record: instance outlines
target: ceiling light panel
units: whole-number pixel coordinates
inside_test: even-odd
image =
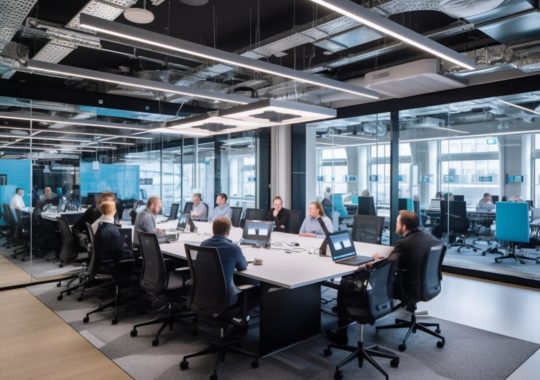
[[[379,99],[379,94],[371,90],[331,79],[295,70],[263,61],[256,60],[232,53],[153,32],[127,25],[100,19],[86,14],[82,14],[80,20],[81,27],[101,33],[159,48],[223,63],[235,67],[240,67],[277,76],[334,90],[372,99]]]
[[[382,16],[351,1],[347,0],[310,0],[313,2],[340,14],[348,17],[382,33],[395,38],[405,43],[427,52],[444,60],[455,64],[466,69],[471,70],[475,69],[475,65],[473,60],[451,49],[413,31]]]

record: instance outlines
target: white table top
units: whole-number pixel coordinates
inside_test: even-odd
[[[242,250],[248,261],[252,261],[256,258],[263,259],[263,265],[256,265],[250,264],[246,270],[237,274],[285,288],[292,289],[316,283],[350,274],[356,271],[358,267],[339,264],[335,264],[329,256],[323,257],[308,252],[319,248],[324,239],[302,237],[292,234],[273,232],[271,238],[272,248],[258,248],[247,246],[242,246]],[[197,223],[198,233],[181,233],[178,241],[161,245],[162,253],[186,259],[184,243],[197,245],[210,237],[211,223]],[[388,256],[394,247],[355,242],[356,251],[358,255],[367,256],[377,252],[384,256]],[[241,239],[243,229],[235,228],[231,232],[230,239],[235,242]],[[298,247],[285,244],[295,242],[299,243]]]

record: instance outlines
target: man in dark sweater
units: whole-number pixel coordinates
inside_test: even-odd
[[[396,223],[396,234],[402,237],[394,244],[394,249],[386,259],[394,262],[394,268],[398,270],[398,275],[395,280],[394,297],[401,300],[408,309],[414,305],[414,301],[419,295],[421,290],[422,263],[426,254],[428,254],[431,248],[440,242],[431,233],[427,233],[418,229],[419,219],[416,213],[403,210],[399,212]],[[343,294],[338,290],[338,302],[337,309],[339,326],[346,326],[349,321],[347,310],[343,302]],[[347,329],[343,328],[337,332],[327,331],[327,338],[338,343],[347,343]],[[372,257],[375,261],[385,258],[376,252]]]
[[[133,255],[120,231],[119,226],[114,223],[114,216],[116,212],[116,209],[114,201],[105,201],[100,204],[100,211],[102,215],[98,221],[99,223],[95,235],[95,250],[98,263],[103,266],[109,265],[113,265],[123,260],[132,258]]]
[[[231,306],[235,304],[237,300],[237,296],[240,291],[237,288],[233,280],[235,269],[239,271],[245,270],[248,264],[246,259],[243,254],[241,248],[228,239],[231,227],[231,221],[226,217],[218,217],[213,220],[212,228],[214,236],[202,242],[200,246],[217,248],[221,260],[227,286],[228,296],[228,305]]]
[[[72,232],[75,239],[78,242],[82,249],[86,248],[84,242],[86,238],[86,223],[92,225],[95,221],[101,217],[101,212],[99,211],[99,207],[102,202],[109,201],[115,202],[115,194],[111,192],[104,192],[99,195],[96,199],[96,204],[88,208],[72,227]]]

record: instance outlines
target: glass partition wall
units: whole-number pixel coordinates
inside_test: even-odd
[[[69,226],[75,223],[86,208],[95,204],[96,196],[105,191],[115,192],[117,199],[118,219],[123,223],[132,223],[133,209],[143,208],[149,196],[160,196],[163,201],[162,213],[168,216],[173,203],[180,203],[180,211],[196,192],[201,193],[204,201],[213,209],[216,192],[228,193],[231,206],[257,207],[268,194],[259,194],[260,168],[270,161],[259,148],[261,139],[268,131],[255,131],[197,139],[179,136],[144,134],[119,128],[93,128],[89,126],[50,122],[36,122],[31,119],[50,117],[53,110],[57,119],[83,121],[104,120],[104,115],[118,114],[125,118],[128,112],[45,102],[36,102],[0,97],[0,102],[7,112],[27,115],[29,120],[14,120],[7,117],[0,120],[0,204],[0,289],[34,282],[51,281],[76,275],[81,271],[81,260],[62,261],[64,237],[57,221],[58,216],[67,218]],[[164,115],[134,113],[128,116],[144,116],[145,120],[163,119]],[[85,250],[76,244],[74,255],[82,259]],[[145,121],[133,118],[127,123],[145,125]],[[112,123],[119,123],[119,119],[106,118]]]
[[[491,278],[508,279],[540,280],[540,256],[539,245],[540,213],[537,207],[540,197],[540,91],[501,97],[495,97],[399,111],[398,168],[395,184],[398,198],[397,210],[408,209],[419,214],[422,228],[445,240],[449,247],[444,263],[448,269]],[[357,212],[356,198],[363,192],[373,197],[377,215],[385,217],[385,226],[382,242],[388,244],[391,195],[391,161],[390,114],[377,114],[311,124],[306,127],[307,171],[312,160],[313,181],[307,174],[306,201],[330,199],[328,213],[332,214],[335,227],[353,230],[352,214]],[[509,241],[505,233],[509,225],[518,223],[517,219],[501,220],[497,223],[497,202],[527,203],[528,212],[522,221],[529,236],[528,241]],[[523,258],[499,259],[515,249]]]

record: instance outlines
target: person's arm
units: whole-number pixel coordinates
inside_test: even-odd
[[[235,246],[235,266],[237,271],[242,271],[246,269],[247,269],[248,264],[246,259],[240,247],[239,246]]]
[[[277,224],[276,222],[278,230],[284,231],[288,230],[290,214],[289,210],[285,209],[282,209],[281,216],[282,217],[278,217]]]
[[[305,218],[300,228],[299,233],[301,235],[305,234],[307,232],[306,229],[306,222],[307,218]]]
[[[136,227],[143,232],[150,233],[156,233],[156,228],[151,216],[147,213],[143,214],[145,215],[140,215],[139,225]]]
[[[201,216],[202,212],[202,210],[198,208],[200,208],[202,204],[198,206],[192,206],[191,215],[191,216],[195,218],[199,218]],[[199,209],[199,211],[195,210],[198,209]]]
[[[233,212],[232,208],[229,205],[229,208],[228,208],[226,216],[230,219],[228,220],[232,220]]]

